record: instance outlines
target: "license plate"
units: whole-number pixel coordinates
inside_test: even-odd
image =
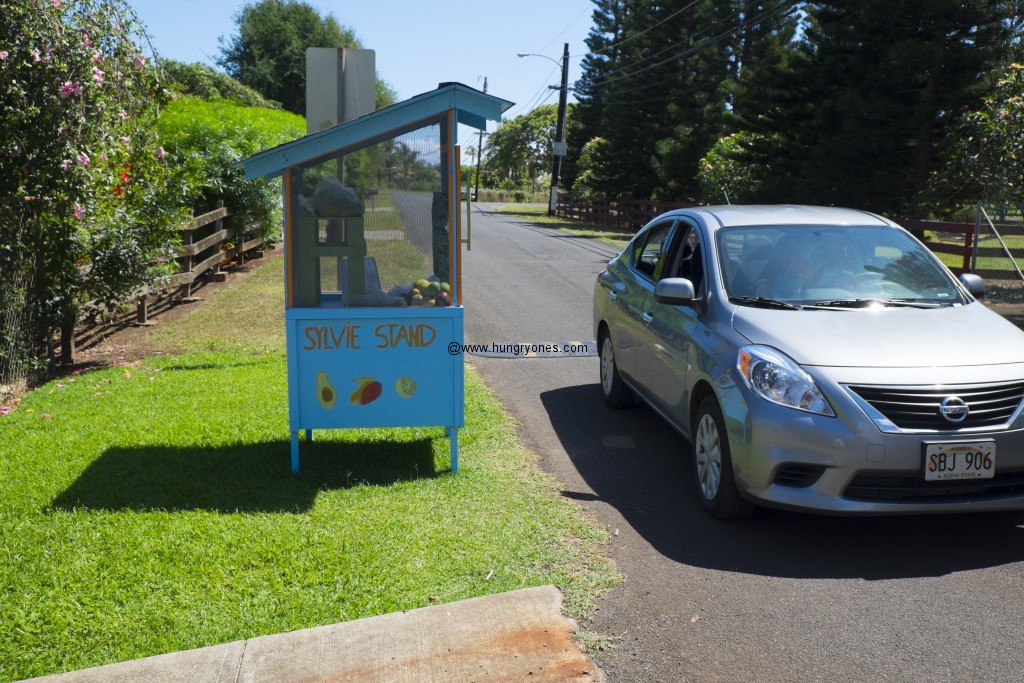
[[[924,468],[925,481],[938,481],[972,479],[988,479],[994,477],[995,469],[996,446],[994,441],[978,441],[980,442],[938,443],[925,443]]]

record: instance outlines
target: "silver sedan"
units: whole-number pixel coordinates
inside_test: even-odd
[[[672,211],[646,225],[596,279],[594,316],[603,397],[612,407],[626,407],[639,397],[692,442],[697,494],[710,515],[721,518],[742,517],[758,505],[834,514],[892,514],[1024,509],[1024,333],[976,300],[985,292],[982,279],[969,274],[957,279],[913,236],[890,220],[862,211],[804,206],[719,206]]]

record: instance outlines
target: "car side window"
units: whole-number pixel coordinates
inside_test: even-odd
[[[685,232],[680,240],[681,248],[672,273],[673,277],[685,278],[691,281],[694,287],[694,292],[698,297],[702,294],[704,282],[704,270],[700,237],[695,227],[686,224],[683,228]]]
[[[649,278],[656,282],[665,276],[666,253],[668,249],[673,223],[669,222],[654,226],[647,231],[646,237],[642,240],[634,253],[633,264],[635,269]]]

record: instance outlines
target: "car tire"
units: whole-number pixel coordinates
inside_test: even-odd
[[[634,395],[632,390],[624,383],[615,363],[614,350],[609,334],[605,331],[601,334],[598,347],[600,363],[600,386],[604,400],[610,407],[618,409],[628,407],[634,403]]]
[[[707,396],[701,402],[696,413],[693,440],[695,487],[705,510],[713,517],[720,519],[738,519],[750,515],[754,508],[753,504],[741,496],[735,481],[727,432],[721,408],[714,396]]]

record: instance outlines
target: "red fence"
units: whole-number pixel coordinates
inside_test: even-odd
[[[624,200],[607,203],[594,203],[578,202],[564,196],[558,198],[556,214],[562,217],[620,230],[635,231],[659,215],[673,209],[694,207],[691,203],[660,202],[652,200]],[[973,221],[965,222],[945,222],[910,219],[900,219],[898,223],[912,232],[935,253],[955,255],[958,265],[950,265],[951,270],[958,275],[969,270],[974,246],[975,225]],[[1012,279],[1012,273],[1000,270],[975,271],[983,277],[993,279]],[[999,248],[984,247],[977,250],[978,257],[1004,257],[1005,253]],[[1024,259],[1024,248],[1019,253],[1013,254]]]
[[[559,197],[556,206],[556,215],[597,225],[610,227],[621,230],[630,230],[635,231],[660,214],[673,209],[694,207],[693,203],[660,202],[653,200],[622,200],[614,202],[597,204],[575,201],[568,197]]]
[[[971,260],[974,246],[975,222],[945,222],[910,219],[900,219],[898,223],[913,233],[933,252],[939,254],[951,254],[957,257],[960,265],[950,265],[950,269],[958,275],[971,270]],[[1000,279],[1005,275],[1000,271],[993,271],[989,274],[977,273],[983,277],[996,277]],[[1001,250],[998,255],[1003,255]]]

